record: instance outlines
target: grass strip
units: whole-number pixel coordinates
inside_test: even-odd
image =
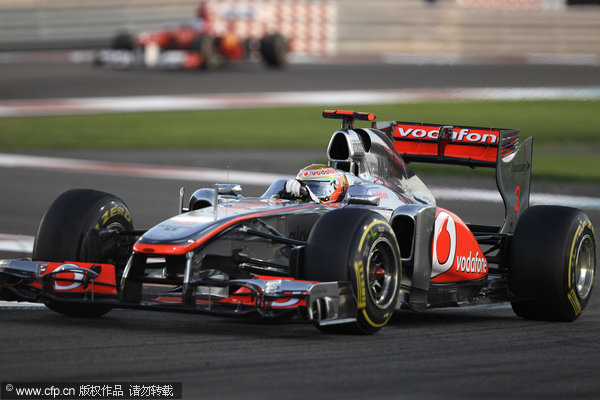
[[[259,148],[263,149],[290,148],[326,148],[332,131],[339,127],[339,122],[321,118],[322,107],[284,107],[280,108],[111,114],[41,117],[22,117],[0,118],[0,148],[7,149],[74,148],[204,148]],[[336,108],[354,109],[376,113],[378,121],[393,120],[520,129],[522,137],[534,136],[534,176],[556,179],[576,179],[600,181],[600,101],[569,101],[545,100],[541,101],[487,101],[445,102],[358,106],[341,106]],[[369,126],[365,122],[356,126]]]

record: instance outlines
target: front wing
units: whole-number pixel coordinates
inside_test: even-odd
[[[356,321],[356,301],[349,282],[311,282],[278,277],[260,276],[250,279],[199,279],[191,282],[195,294],[192,302],[185,301],[181,288],[176,285],[145,284],[141,302],[127,302],[119,299],[115,269],[114,265],[77,262],[58,263],[26,260],[0,260],[0,300],[70,304],[107,305],[117,308],[143,309],[239,316],[255,316],[267,318],[283,318],[311,322],[322,326]]]
[[[204,60],[199,52],[179,50],[169,50],[158,52],[154,54],[145,52],[141,50],[100,50],[94,54],[94,64],[101,66],[123,69],[143,68],[164,69],[197,69],[203,66]]]

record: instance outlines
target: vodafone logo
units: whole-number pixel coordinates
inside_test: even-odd
[[[335,169],[328,168],[326,169],[310,170],[300,171],[297,177],[298,178],[309,178],[324,177],[333,175],[337,174]]]
[[[70,277],[63,275],[56,277],[59,278],[55,282],[54,286],[54,290],[61,291],[66,291],[71,290],[77,288],[81,286],[84,278],[84,275],[80,273],[72,273]],[[72,280],[72,283],[62,282],[58,280],[60,278]]]
[[[452,141],[488,144],[495,144],[498,140],[497,134],[490,132],[465,128],[452,132]],[[437,140],[439,136],[439,129],[433,128],[420,127],[398,126],[396,130],[395,136],[402,138],[425,139]]]
[[[453,265],[456,252],[456,225],[451,215],[443,211],[437,215],[435,222],[433,243],[432,266],[432,278],[449,270]]]
[[[84,274],[79,272],[74,271],[72,272],[67,270],[72,267],[79,268],[79,267],[73,264],[63,264],[54,270],[54,273],[57,273],[61,271],[65,271],[64,272],[57,274],[54,285],[54,290],[59,291],[66,291],[71,290],[77,288],[81,286],[84,280]],[[66,280],[61,282],[61,278]]]
[[[440,211],[436,217],[434,227],[434,232],[432,248],[432,279],[438,277],[438,282],[448,282],[461,281],[475,279],[487,274],[488,268],[487,261],[475,239],[458,217],[446,211]]]

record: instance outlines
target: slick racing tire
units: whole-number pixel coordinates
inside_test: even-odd
[[[321,326],[317,324],[317,328],[328,333],[349,333],[372,334],[380,330],[390,319],[394,311],[398,297],[401,272],[401,258],[395,234],[386,220],[378,213],[361,208],[349,207],[329,212],[319,219],[308,236],[304,266],[301,274],[303,279],[326,282],[331,281],[345,281],[350,282],[357,304],[356,322]]]
[[[102,259],[97,259],[88,250],[88,232],[97,229],[107,228],[122,231],[133,231],[133,225],[128,208],[123,201],[112,195],[100,191],[84,189],[74,189],[64,193],[55,200],[46,212],[41,221],[35,240],[32,259],[36,260],[60,262],[71,261],[93,262],[114,264],[117,269],[123,268],[126,261],[115,252],[110,251],[103,253]],[[45,304],[53,311],[71,316],[84,317],[99,317],[109,312],[112,307],[101,305],[72,304],[49,301]]]
[[[213,70],[217,68],[218,64],[217,60],[217,56],[215,48],[215,42],[213,38],[207,35],[199,35],[195,37],[190,46],[190,50],[198,52],[202,57],[203,60],[200,69],[209,70]]]
[[[134,50],[134,42],[133,38],[130,34],[125,32],[121,32],[115,36],[112,40],[111,45],[111,49],[116,50]]]
[[[261,41],[260,51],[263,62],[269,67],[278,68],[284,67],[287,63],[287,51],[288,53],[287,43],[284,36],[280,34],[274,34],[266,37]]]
[[[579,209],[555,206],[535,206],[526,210],[517,223],[509,254],[509,288],[520,300],[511,302],[514,312],[520,317],[527,319],[557,321],[573,321],[579,317],[590,299],[594,279],[596,260],[596,242],[593,227],[587,215]]]

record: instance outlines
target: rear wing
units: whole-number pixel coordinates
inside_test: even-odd
[[[373,122],[372,127],[382,131],[393,140],[394,147],[406,162],[415,162],[460,165],[472,167],[487,167],[496,169],[496,183],[505,205],[505,219],[499,233],[512,233],[520,216],[529,207],[530,184],[533,138],[528,138],[519,145],[519,130],[460,126],[454,126],[394,121]]]
[[[519,137],[519,130],[514,130],[458,126],[439,125],[407,122],[376,122],[372,126],[383,131],[394,140],[394,146],[406,162],[438,163],[464,165],[474,167],[496,167],[498,147],[500,143],[502,158],[515,152]]]

